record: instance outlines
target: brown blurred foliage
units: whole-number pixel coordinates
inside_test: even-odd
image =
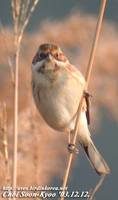
[[[43,120],[35,108],[31,92],[31,65],[32,59],[39,45],[46,42],[53,42],[58,44],[62,47],[72,63],[79,67],[84,74],[85,72],[88,61],[96,24],[96,17],[90,16],[84,16],[80,14],[73,14],[72,16],[68,17],[62,21],[47,21],[43,22],[39,29],[32,33],[26,33],[24,37],[21,51],[21,55],[19,77],[19,133],[18,156],[18,184],[21,185],[33,185],[31,184],[39,185],[47,184],[52,181],[55,176],[62,178],[63,174],[62,171],[65,166],[67,153],[66,148],[67,139],[66,134],[58,133],[48,127]],[[108,111],[114,120],[118,120],[117,95],[118,97],[118,80],[117,82],[118,70],[117,66],[118,60],[118,38],[116,25],[105,21],[97,50],[94,66],[90,83],[90,91],[93,96],[91,110],[92,118],[91,116],[92,129],[94,130],[99,119],[102,114],[100,107],[105,107]],[[11,79],[10,69],[8,63],[8,58],[13,55],[14,50],[13,47],[13,38],[12,31],[5,27],[4,34],[0,32],[0,43],[1,47],[0,58],[0,82],[1,80],[0,88],[1,92],[0,97],[0,102],[5,101],[7,105],[9,127],[9,150],[10,158],[12,158],[12,130],[13,108],[13,87]],[[4,172],[4,164],[0,166],[0,170]],[[2,177],[0,184],[4,184],[4,178]]]

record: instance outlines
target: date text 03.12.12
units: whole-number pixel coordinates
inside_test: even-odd
[[[73,198],[71,197],[76,198],[89,198],[89,192],[87,191],[71,191],[73,192],[65,191],[59,191],[59,196],[62,197]]]

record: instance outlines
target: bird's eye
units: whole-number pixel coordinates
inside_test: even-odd
[[[57,53],[56,52],[54,56],[57,60],[59,58],[59,54]]]
[[[39,56],[40,56],[41,59],[44,59],[46,56],[46,54],[42,52],[41,52]]]
[[[65,55],[64,57],[63,53],[57,53],[54,55],[57,60],[61,61],[65,61]]]

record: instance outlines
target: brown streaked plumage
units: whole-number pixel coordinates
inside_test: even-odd
[[[39,60],[39,61],[47,57],[49,54],[53,56],[55,59],[65,62],[67,61],[67,59],[63,53],[57,45],[53,44],[43,44],[41,45],[40,45],[39,49],[32,62],[33,64]]]
[[[47,50],[51,51],[51,52],[56,50],[56,51],[60,48],[55,44],[47,44],[49,43],[45,44],[46,43],[42,44],[41,44],[39,48],[41,51],[49,51]]]
[[[80,71],[74,66],[70,64],[68,60],[62,51],[57,45],[53,44],[41,44],[33,60],[32,65],[32,70],[33,94],[36,105],[38,109],[49,126],[50,126],[54,129],[61,131],[69,132],[73,132],[75,124],[76,118],[76,114],[83,90],[86,83],[84,78]],[[79,122],[79,142],[83,147],[88,157],[90,162],[98,174],[103,175],[101,174],[106,174],[110,172],[110,170],[107,164],[95,146],[91,138],[90,132],[88,126],[86,115],[86,101],[84,101],[84,105],[81,112]]]

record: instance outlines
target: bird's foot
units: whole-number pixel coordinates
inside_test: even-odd
[[[79,154],[79,150],[74,144],[70,143],[69,145],[68,143],[68,149],[69,153]]]

